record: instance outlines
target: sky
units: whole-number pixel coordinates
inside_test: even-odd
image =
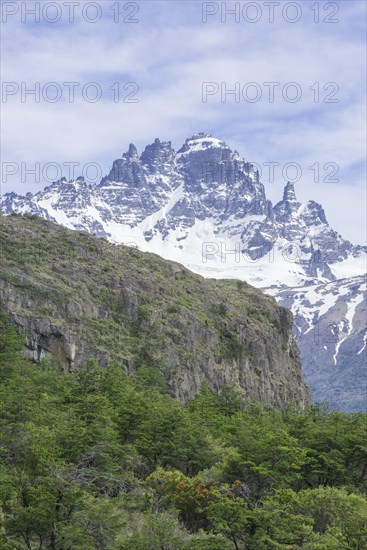
[[[366,244],[366,69],[365,42],[366,2],[350,0],[334,2],[312,1],[201,2],[196,0],[67,2],[29,1],[1,2],[1,60],[2,80],[1,113],[1,194],[12,191],[21,194],[38,191],[60,176],[84,176],[90,182],[98,180],[133,142],[140,152],[157,137],[179,149],[187,137],[202,131],[222,139],[248,161],[257,164],[268,196],[274,203],[280,200],[287,178],[295,182],[297,196],[300,201],[314,200],[322,204],[331,226],[355,244]]]

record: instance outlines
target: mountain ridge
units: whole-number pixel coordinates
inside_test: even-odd
[[[36,214],[71,228],[83,229],[116,242],[133,241],[140,248],[154,251],[164,256],[165,245],[170,242],[170,257],[185,264],[190,263],[190,258],[185,258],[185,243],[190,241],[195,230],[195,223],[209,221],[212,228],[206,228],[207,236],[214,242],[222,241],[228,244],[235,240],[251,261],[265,257],[271,249],[282,249],[288,263],[294,263],[298,271],[297,277],[304,282],[313,277],[326,281],[340,278],[339,272],[348,257],[366,254],[367,247],[353,246],[329,226],[322,206],[313,200],[303,204],[297,201],[294,184],[288,182],[284,190],[283,199],[274,205],[266,197],[265,189],[254,166],[243,159],[223,142],[206,134],[200,133],[188,138],[177,153],[171,146],[171,142],[161,142],[157,137],[139,156],[135,146],[130,144],[128,151],[113,162],[111,170],[98,184],[89,185],[82,177],[68,181],[62,178],[38,193],[22,196],[12,193],[4,194],[0,203],[3,214],[18,212]],[[293,261],[287,250],[290,243],[299,248]],[[221,254],[216,259],[222,262]]]

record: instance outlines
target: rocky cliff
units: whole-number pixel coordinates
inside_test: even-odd
[[[72,231],[34,216],[13,216],[0,219],[1,266],[0,271],[0,298],[2,306],[26,338],[28,355],[38,362],[45,358],[56,358],[66,372],[82,367],[89,358],[96,358],[103,365],[116,360],[132,375],[144,364],[163,374],[172,395],[184,401],[196,394],[205,380],[213,390],[231,382],[241,388],[245,397],[280,407],[292,401],[302,408],[310,402],[309,390],[302,380],[298,348],[292,336],[292,314],[286,309],[278,306],[274,300],[244,282],[203,279],[180,265],[130,247],[114,244],[78,231]],[[154,150],[146,152],[154,155]]]

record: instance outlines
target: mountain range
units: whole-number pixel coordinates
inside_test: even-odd
[[[291,309],[294,316],[294,331],[301,353],[303,373],[316,401],[328,401],[340,409],[350,411],[367,409],[366,345],[366,247],[352,245],[328,224],[323,207],[314,201],[298,202],[293,184],[288,181],[281,200],[274,206],[268,198],[256,168],[225,143],[209,134],[199,133],[187,139],[177,152],[170,143],[155,139],[140,155],[134,145],[113,162],[110,172],[97,184],[90,184],[81,177],[72,182],[62,178],[38,193],[22,196],[10,192],[1,198],[1,210],[6,216],[13,213],[34,214],[74,230],[82,230],[115,243],[126,244],[180,263],[196,273],[212,278],[244,280],[271,295],[281,304]]]

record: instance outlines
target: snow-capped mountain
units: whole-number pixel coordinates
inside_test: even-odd
[[[284,290],[274,289],[267,291],[275,296],[279,304],[292,310],[294,317],[294,332],[300,349],[305,375],[312,390],[314,401],[327,400],[338,405],[341,409],[349,411],[367,409],[367,370],[366,357],[367,335],[366,325],[367,315],[367,285],[365,276],[356,276],[327,283]]]
[[[70,182],[63,178],[33,195],[29,193],[24,197],[11,193],[2,196],[1,205],[4,214],[15,212],[36,214],[73,229],[84,230],[118,243],[129,244],[179,262],[202,275],[218,278],[239,278],[267,291],[283,304],[292,309],[295,315],[295,328],[303,358],[304,373],[317,399],[331,401],[347,409],[362,408],[364,375],[361,366],[365,357],[366,311],[363,307],[363,276],[366,271],[366,248],[352,245],[328,225],[323,207],[312,200],[304,204],[298,202],[293,184],[287,184],[281,201],[274,205],[267,199],[264,187],[255,168],[224,142],[207,134],[199,133],[186,140],[177,153],[169,143],[157,139],[140,154],[132,143],[127,152],[114,162],[110,171],[98,184],[91,185],[82,178]],[[334,337],[334,345],[316,346],[310,336],[320,329],[320,322],[339,327]],[[331,380],[343,388],[351,388],[347,396],[331,390]],[[359,392],[349,384],[351,371]]]

